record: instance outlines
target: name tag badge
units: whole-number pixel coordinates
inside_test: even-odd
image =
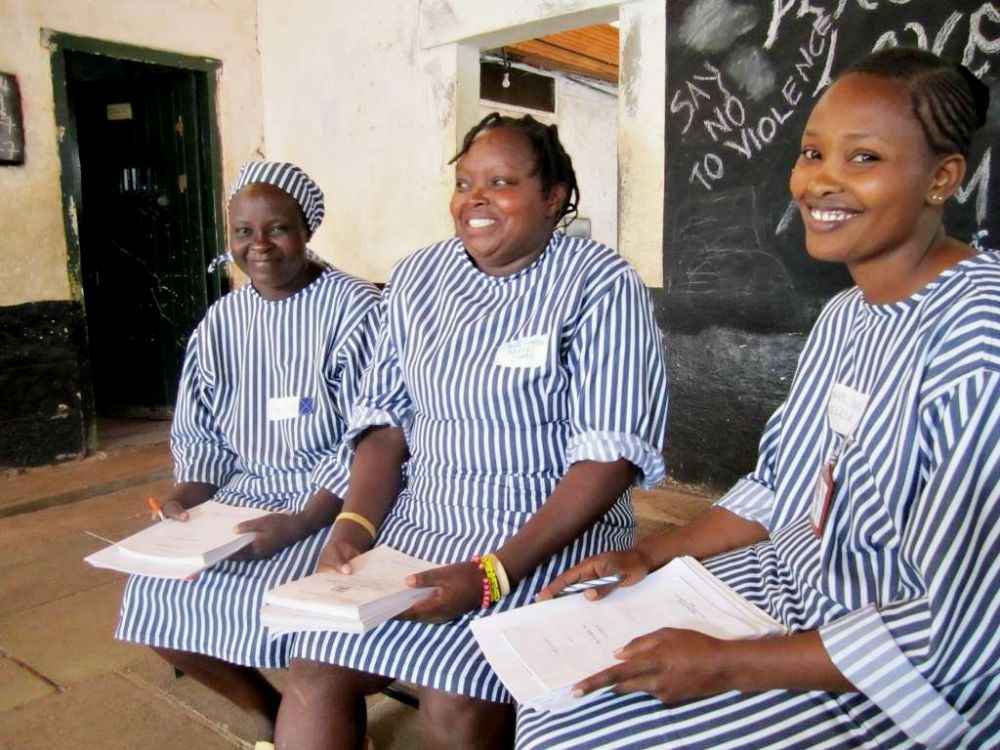
[[[860,421],[868,401],[869,396],[843,384],[837,383],[831,388],[827,409],[827,414],[831,428],[840,435],[845,436],[853,434],[854,430]]]
[[[534,336],[526,337],[506,342],[497,349],[494,362],[495,366],[510,368],[531,368],[540,367],[545,364],[547,358],[549,334],[542,334]]]
[[[826,464],[821,470],[815,486],[809,514],[810,524],[816,538],[822,538],[830,511],[835,488],[832,472],[832,464]]]
[[[269,398],[267,402],[266,413],[267,422],[278,421],[296,418],[300,416],[300,399],[296,396],[286,397]]]

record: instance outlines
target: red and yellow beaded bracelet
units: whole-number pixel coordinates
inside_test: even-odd
[[[509,579],[502,563],[496,555],[492,553],[474,556],[472,560],[483,572],[482,585],[482,594],[481,607],[486,609],[510,593]]]

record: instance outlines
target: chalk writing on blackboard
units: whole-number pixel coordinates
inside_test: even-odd
[[[995,247],[1000,236],[1000,217],[995,208],[1000,187],[1000,169],[993,169],[992,151],[1000,146],[1000,2],[985,0],[670,0],[668,5],[667,124],[667,158],[664,236],[666,285],[671,294],[704,295],[725,299],[759,298],[763,288],[774,288],[784,302],[800,300],[798,321],[807,320],[818,302],[851,281],[837,270],[809,262],[802,249],[802,228],[788,192],[788,174],[798,155],[800,135],[813,104],[841,70],[866,53],[889,46],[904,45],[928,49],[952,61],[963,63],[991,88],[994,102],[984,128],[977,133],[967,160],[965,179],[944,214],[949,234],[982,248]],[[786,325],[775,315],[774,326]]]
[[[0,72],[0,164],[22,164],[24,160],[24,132],[19,89],[15,75]]]

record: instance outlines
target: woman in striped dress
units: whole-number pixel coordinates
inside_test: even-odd
[[[788,626],[791,635],[756,641],[724,642],[689,631],[662,629],[632,641],[618,653],[621,663],[576,685],[580,695],[613,685],[613,691],[571,713],[555,715],[524,710],[519,714],[518,747],[522,750],[680,748],[744,749],[779,748],[980,748],[1000,746],[1000,640],[995,619],[1000,578],[1000,259],[945,236],[941,207],[961,186],[971,133],[985,122],[989,92],[968,70],[917,50],[896,49],[873,53],[841,76],[814,107],[789,185],[805,222],[807,249],[814,258],[845,263],[857,285],[838,295],[825,307],[802,353],[790,394],[765,427],[758,466],[711,510],[686,527],[642,544],[633,552],[597,557],[557,578],[545,589],[545,598],[577,579],[620,572],[628,586],[680,554],[694,556],[734,589]]]
[[[242,525],[241,531],[255,531],[254,541],[243,552],[201,573],[194,582],[131,577],[125,593],[116,637],[152,646],[167,661],[244,708],[255,718],[262,747],[270,746],[280,696],[257,668],[286,666],[288,644],[284,638],[269,639],[258,619],[264,591],[312,572],[347,487],[347,464],[338,453],[351,404],[375,342],[378,292],[373,286],[316,261],[305,247],[324,215],[322,192],[302,170],[285,163],[250,162],[241,169],[229,205],[230,256],[251,281],[214,304],[192,335],[187,350],[171,434],[176,482],[162,508],[168,516],[184,519],[186,509],[208,500],[266,509],[273,512]]]
[[[289,682],[278,719],[277,746],[300,750],[361,747],[365,724],[364,697],[398,678],[419,685],[421,726],[426,748],[508,748],[513,738],[513,710],[509,696],[487,664],[468,627],[473,617],[528,603],[546,580],[595,552],[631,546],[634,526],[628,487],[654,484],[662,478],[667,387],[659,337],[646,289],[629,265],[605,245],[556,233],[556,225],[574,206],[576,179],[553,126],[491,115],[469,133],[457,158],[455,191],[450,205],[458,236],[421,250],[397,265],[384,296],[385,321],[348,430],[356,444],[345,510],[335,525],[322,562],[342,570],[357,553],[383,543],[442,566],[412,579],[411,585],[437,587],[434,596],[408,613],[365,634],[303,633],[296,638]],[[484,574],[500,578],[496,589],[483,590]],[[481,565],[471,560],[492,552]]]

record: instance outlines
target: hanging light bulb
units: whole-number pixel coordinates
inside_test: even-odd
[[[501,86],[506,89],[510,87],[511,85],[510,79],[510,75],[508,71],[505,71],[502,78]]]
[[[507,56],[505,48],[501,48],[502,59],[503,63],[504,71],[501,82],[501,86],[505,89],[510,88],[511,84],[510,77],[510,63]]]

